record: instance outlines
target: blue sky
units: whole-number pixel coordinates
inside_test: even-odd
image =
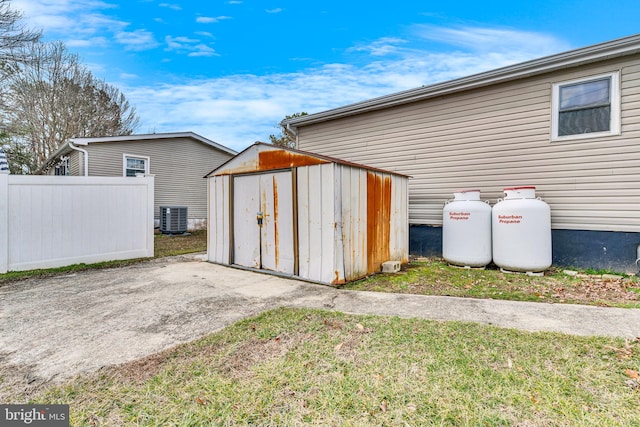
[[[11,0],[12,7],[23,12],[26,25],[43,31],[45,40],[63,40],[70,51],[77,53],[94,74],[119,88],[136,108],[142,122],[136,133],[193,131],[238,151],[279,131],[275,126],[285,115],[303,111],[312,113],[380,96],[639,33],[640,5],[636,0],[606,2],[589,0],[495,1],[399,1],[383,4],[327,0],[319,2],[280,0],[259,1],[241,0],[215,1],[145,0]]]

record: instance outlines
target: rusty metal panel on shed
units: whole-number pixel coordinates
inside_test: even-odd
[[[367,203],[367,269],[368,273],[375,273],[380,271],[380,267],[383,262],[390,260],[390,234],[391,206],[392,202],[391,197],[391,175],[367,171],[367,191],[366,195]]]
[[[262,143],[258,143],[251,146],[212,172],[209,176],[214,175],[229,175],[258,172],[264,172],[283,169],[330,163],[328,160],[311,155],[313,154],[282,149],[282,148]]]

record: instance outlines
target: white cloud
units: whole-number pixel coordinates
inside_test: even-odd
[[[174,10],[182,10],[182,8],[180,5],[174,4],[165,3],[161,3],[157,6],[167,8]]]
[[[57,15],[86,10],[101,9],[111,9],[118,6],[97,0],[11,0],[11,7],[17,10],[21,11],[30,16],[34,16],[38,14]]]
[[[236,75],[218,78],[187,81],[181,84],[166,84],[156,87],[124,87],[123,91],[137,108],[143,123],[142,128],[161,132],[190,130],[237,150],[243,149],[257,140],[267,141],[269,134],[278,133],[277,123],[289,114],[303,111],[313,113],[396,92],[489,70],[540,56],[565,50],[568,46],[562,41],[543,34],[513,32],[493,37],[483,30],[469,33],[478,35],[476,43],[467,42],[457,50],[443,52],[415,40],[389,38],[379,39],[368,46],[359,46],[351,50],[352,54],[367,53],[374,59],[359,66],[340,63],[329,64],[295,73],[264,75]],[[528,42],[523,49],[517,49],[512,41],[514,37]],[[394,45],[394,49],[380,48]],[[463,34],[445,32],[440,34]]]
[[[166,36],[165,39],[167,46],[166,50],[184,54],[185,52],[188,56],[195,57],[203,57],[218,56],[217,52],[211,47],[203,43],[198,39],[193,39],[188,37],[180,36],[178,37]]]
[[[188,56],[195,57],[200,57],[204,56],[208,57],[213,56],[218,56],[218,55],[214,49],[204,44],[198,44],[194,46],[193,47],[193,51],[188,54]]]
[[[199,23],[217,23],[223,20],[227,20],[232,19],[232,18],[228,16],[208,17],[204,16],[200,16],[196,18],[196,22]]]
[[[170,48],[184,48],[185,44],[196,43],[200,41],[197,39],[192,39],[184,36],[174,37],[168,36],[164,39],[168,42],[167,43]]]
[[[134,79],[138,79],[140,77],[136,74],[126,73],[120,73],[119,76],[121,79],[130,80]]]
[[[366,45],[361,45],[348,49],[348,51],[367,52],[374,56],[385,56],[399,52],[399,45],[406,43],[406,41],[402,39],[398,38],[385,37]]]
[[[145,30],[136,30],[134,31],[122,31],[115,34],[115,38],[117,42],[125,46],[125,49],[130,50],[138,51],[150,49],[157,47],[158,43],[155,39],[153,33]]]
[[[570,49],[568,44],[550,35],[540,33],[510,29],[465,27],[447,28],[422,25],[417,25],[414,30],[419,37],[429,40],[436,41],[463,48],[470,49],[476,52],[505,52],[509,51],[522,52],[539,56]]]
[[[43,30],[47,33],[52,32],[59,32],[67,34],[84,33],[90,32],[94,33],[100,30],[111,28],[121,28],[129,24],[111,18],[96,11],[113,9],[117,6],[102,1],[82,0],[12,0],[11,7],[22,12],[29,25]]]
[[[267,140],[269,134],[278,132],[276,125],[286,115],[301,111],[314,112],[385,94],[415,86],[419,79],[401,78],[392,74],[372,78],[368,70],[342,64],[333,64],[304,72],[264,76],[240,75],[216,79],[196,80],[176,85],[166,84],[159,87],[132,87],[125,90],[126,95],[137,107],[145,126],[161,131],[179,131],[192,130],[237,150],[244,148],[257,140]]]
[[[22,12],[25,22],[28,26],[42,31],[48,39],[62,39],[69,48],[103,48],[112,42],[111,37],[122,43],[122,39],[117,37],[131,24],[109,16],[103,12],[109,11],[117,6],[102,1],[88,0],[13,0],[11,7]],[[141,33],[132,33],[140,43]],[[136,49],[141,48],[142,44],[138,44]],[[128,47],[132,47],[130,43],[125,43]]]
[[[281,13],[284,10],[281,8],[276,8],[272,9],[269,9],[265,10],[266,13],[271,14]]]
[[[269,134],[278,132],[276,125],[286,115],[304,111],[312,113],[400,91],[468,75],[570,49],[568,43],[546,34],[509,29],[464,27],[447,28],[417,25],[401,36],[386,37],[366,43],[360,43],[345,52],[345,63],[336,63],[302,69],[298,72],[266,75],[236,75],[171,83],[142,86],[137,85],[143,79],[118,67],[119,87],[140,113],[142,124],[140,131],[152,130],[159,132],[192,130],[239,151],[257,140],[267,140]],[[128,50],[142,50],[159,46],[152,32],[142,29],[131,29],[131,23],[120,21],[102,13],[113,7],[105,2],[91,0],[13,0],[12,5],[25,11],[29,25],[69,41],[69,46],[81,47],[104,46],[114,39]],[[213,47],[193,36],[165,36],[166,50],[193,57],[209,57],[217,55]],[[226,16],[198,16],[195,21],[206,24],[232,18]],[[114,67],[101,63],[90,66],[93,71]],[[267,13],[281,13],[282,8],[267,10]],[[211,35],[200,34],[204,40],[211,41]],[[167,76],[165,82],[176,81]]]
[[[65,45],[69,48],[78,48],[99,47],[105,46],[108,44],[108,40],[103,37],[92,37],[85,39],[70,39],[65,42]]]

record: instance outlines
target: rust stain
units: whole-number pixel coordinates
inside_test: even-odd
[[[260,203],[260,208],[263,215],[263,221],[262,225],[259,229],[260,237],[260,266],[259,268],[263,269],[262,261],[263,257],[269,254],[269,242],[268,238],[269,234],[267,218],[268,216],[267,212],[266,193],[266,189],[261,189],[262,196],[259,201]]]
[[[339,278],[339,271],[335,270],[334,273],[335,278],[331,283],[331,285],[340,285],[345,284],[345,280]]]
[[[372,273],[379,272],[381,263],[388,260],[390,255],[390,230],[391,208],[391,178],[375,172],[367,172],[367,273]]]
[[[307,166],[328,163],[328,161],[314,157],[298,153],[291,152],[284,150],[259,151],[258,165],[257,170],[261,171],[281,169],[303,166]]]
[[[254,172],[257,166],[254,160],[250,160],[237,164],[233,167],[228,167],[212,176],[232,175],[242,173],[250,172]]]
[[[275,257],[275,261],[276,271],[279,267],[279,243],[278,220],[278,187],[277,183],[276,176],[272,176],[273,188],[273,208],[274,210],[273,215],[274,233]]]

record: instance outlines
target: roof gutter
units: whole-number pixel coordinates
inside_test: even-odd
[[[57,158],[67,152],[68,146],[68,142],[63,143],[54,153],[50,155],[42,165],[36,169],[34,174],[38,175],[46,173],[51,167],[55,162]]]
[[[72,149],[83,153],[84,167],[84,176],[89,176],[88,173],[88,154],[87,150],[79,148],[79,147],[73,145],[73,143],[69,142],[68,143],[68,147]]]

